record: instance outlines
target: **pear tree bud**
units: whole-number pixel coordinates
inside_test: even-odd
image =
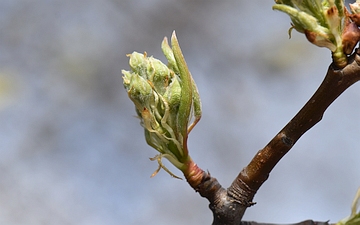
[[[149,145],[157,150],[160,154],[151,159],[157,160],[159,167],[152,176],[154,175],[162,168],[172,176],[178,178],[173,174],[162,164],[161,159],[166,158],[176,167],[185,172],[191,159],[188,153],[187,144],[187,137],[192,128],[194,127],[201,117],[201,104],[199,94],[195,83],[188,69],[174,32],[172,38],[172,47],[169,46],[165,37],[162,43],[162,49],[165,56],[168,60],[168,65],[153,57],[148,57],[146,53],[142,54],[137,52],[128,55],[130,58],[129,63],[131,71],[122,70],[123,76],[123,84],[135,106],[138,115],[145,130],[145,137],[146,141]],[[193,109],[194,113],[190,113]]]
[[[347,55],[351,53],[354,47],[359,40],[357,32],[353,24],[349,23],[349,18],[358,25],[357,18],[357,14],[349,15],[344,5],[344,0],[300,0],[275,0],[276,4],[272,8],[288,14],[290,17],[292,22],[292,26],[289,31],[293,29],[305,34],[308,41],[315,45],[328,48],[332,53],[334,64],[341,69],[347,65]],[[354,4],[350,4],[351,11],[354,13],[360,13],[359,0]]]

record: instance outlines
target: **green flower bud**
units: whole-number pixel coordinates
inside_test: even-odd
[[[153,91],[151,85],[142,77],[135,73],[131,73],[123,70],[122,72],[124,75],[124,85],[126,89],[128,92],[129,98],[133,101],[135,105],[137,110],[141,111],[145,107],[147,107],[154,97]]]
[[[165,98],[167,99],[170,109],[176,108],[180,105],[181,95],[181,86],[179,80],[179,78],[175,75],[172,79],[170,84],[167,89],[164,95]]]
[[[131,54],[126,55],[130,57],[129,64],[132,71],[145,78],[147,78],[146,75],[147,75],[146,71],[148,62],[148,60],[146,56],[146,52],[143,54],[136,52],[134,52]]]
[[[122,70],[124,87],[126,88],[130,99],[134,102],[137,113],[145,130],[145,137],[146,141],[149,145],[161,153],[151,160],[158,160],[159,166],[154,175],[162,168],[172,176],[176,177],[162,164],[161,160],[163,157],[169,160],[174,166],[183,171],[186,171],[188,163],[191,159],[188,153],[187,144],[187,138],[189,133],[201,118],[201,106],[199,94],[195,83],[188,69],[174,32],[172,38],[172,47],[168,46],[166,37],[162,43],[162,47],[164,54],[168,60],[168,67],[159,60],[152,57],[147,57],[146,53],[142,54],[135,52],[128,55],[130,57],[129,64],[132,71],[128,71]]]
[[[347,54],[352,51],[352,46],[354,46],[354,40],[350,42],[348,37],[345,42],[343,41],[346,25],[349,21],[349,17],[345,7],[343,0],[275,0],[276,4],[272,8],[286,13],[290,16],[292,22],[292,26],[289,31],[289,36],[291,30],[294,29],[305,34],[307,39],[312,43],[320,47],[325,47],[331,50],[335,65],[341,68],[347,64]],[[356,10],[358,6],[354,5],[352,10]]]
[[[163,95],[169,84],[170,75],[171,71],[168,67],[159,60],[152,57],[151,56],[148,60],[147,67],[147,74],[149,79],[153,84],[155,88],[159,94]]]

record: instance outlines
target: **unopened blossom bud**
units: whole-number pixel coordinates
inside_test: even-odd
[[[176,76],[174,76],[171,80],[169,85],[165,93],[164,92],[164,96],[168,102],[171,110],[178,107],[180,105],[181,95],[181,86],[179,80],[180,79]]]
[[[154,94],[151,85],[142,77],[135,73],[132,73],[128,71],[123,70],[122,73],[124,74],[123,78],[124,82],[124,86],[128,91],[129,98],[133,101],[135,105],[137,110],[141,112],[142,111],[144,107],[150,107],[150,105],[154,100]]]
[[[161,94],[163,95],[164,94],[166,89],[169,85],[170,75],[171,71],[173,73],[166,65],[159,60],[152,57],[148,57],[147,70],[147,75],[149,79],[152,83],[157,91]]]
[[[331,50],[335,65],[341,68],[347,65],[347,54],[352,51],[354,44],[353,42],[357,42],[357,38],[353,41],[349,40],[349,31],[357,31],[351,26],[347,27],[346,24],[348,20],[347,12],[343,0],[295,0],[275,0],[276,4],[272,8],[286,13],[290,16],[292,22],[292,26],[290,30],[294,29],[305,34],[307,39],[312,43],[320,47],[325,47]],[[358,10],[358,4],[352,6],[352,10]],[[353,32],[353,37],[357,36]],[[347,39],[344,42],[343,38]]]
[[[132,52],[134,53],[127,55],[130,57],[129,64],[132,70],[132,71],[145,78],[146,78],[146,69],[147,61],[146,53],[142,54],[137,52]]]
[[[174,32],[172,38],[172,47],[168,46],[166,37],[162,44],[162,49],[168,61],[168,66],[163,63],[159,60],[152,57],[148,57],[146,53],[142,54],[137,52],[128,55],[130,58],[129,63],[131,71],[122,70],[123,76],[123,82],[130,99],[134,102],[137,113],[145,130],[145,137],[146,141],[149,145],[161,153],[150,160],[158,160],[159,167],[152,176],[153,176],[162,168],[172,176],[178,178],[165,167],[162,163],[162,158],[168,159],[174,166],[183,171],[188,171],[188,166],[191,159],[188,153],[187,144],[187,136],[191,130],[199,120],[201,116],[201,106],[199,94],[195,83],[188,69]]]

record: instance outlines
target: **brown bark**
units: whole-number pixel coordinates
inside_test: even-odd
[[[212,210],[214,218],[213,225],[260,225],[260,223],[250,222],[242,222],[241,220],[247,208],[255,203],[251,202],[256,192],[267,179],[271,171],[284,155],[289,151],[302,135],[321,120],[325,111],[331,104],[335,100],[348,88],[353,84],[360,80],[360,52],[358,49],[353,55],[349,57],[347,66],[341,69],[336,68],[332,63],[329,67],[325,78],[314,94],[298,113],[291,120],[262,150],[258,151],[252,160],[239,174],[227,190],[222,187],[215,178],[211,177],[209,173],[203,172],[202,181],[193,188],[202,196],[208,199],[210,203],[209,207]],[[325,222],[304,221],[296,225],[324,225],[329,223]]]

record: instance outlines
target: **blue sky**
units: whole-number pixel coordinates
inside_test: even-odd
[[[169,36],[175,30],[191,72],[198,86],[203,106],[203,117],[189,137],[190,154],[197,164],[217,178],[226,188],[251,159],[296,113],[313,93],[322,80],[331,61],[330,51],[312,45],[300,34],[294,32],[289,41],[287,32],[291,23],[287,15],[270,9],[274,1],[206,1],[142,0],[12,1],[0,2],[0,141],[0,224],[21,224],[127,224],[131,225],[144,224],[211,224],[212,218],[207,201],[194,192],[185,181],[174,180],[162,170],[155,178],[149,178],[158,165],[148,159],[157,153],[146,144],[133,106],[122,84],[121,69],[128,69],[127,52],[140,51],[164,60],[160,47],[163,36]],[[254,199],[258,203],[246,212],[244,219],[261,222],[288,223],[310,219],[335,222],[349,215],[351,202],[360,183],[358,179],[360,170],[358,136],[359,132],[360,92],[357,83],[340,97],[326,112],[322,121],[302,137],[291,151],[280,161]]]

